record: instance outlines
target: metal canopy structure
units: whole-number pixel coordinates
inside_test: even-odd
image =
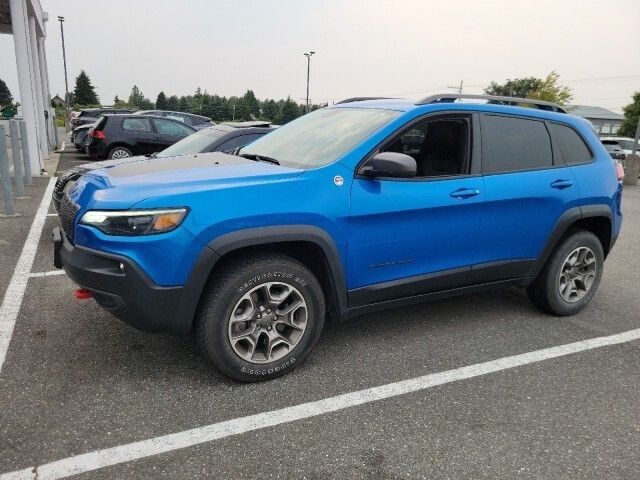
[[[22,114],[27,126],[27,134],[32,171],[39,172],[43,169],[44,161],[49,152],[49,138],[54,139],[53,128],[47,65],[45,47],[46,30],[45,24],[48,19],[48,14],[42,10],[39,0],[0,0],[0,33],[13,35]]]

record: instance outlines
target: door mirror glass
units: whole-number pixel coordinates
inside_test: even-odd
[[[408,155],[396,152],[383,152],[375,155],[364,169],[363,173],[371,177],[409,178],[415,177],[417,169],[415,159]]]

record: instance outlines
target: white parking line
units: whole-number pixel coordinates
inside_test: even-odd
[[[51,177],[35,216],[21,253],[6,291],[0,310],[0,373],[4,363],[16,320],[20,309],[30,273],[34,260],[51,199],[52,192],[57,177]]]
[[[64,270],[52,270],[54,271],[38,272],[33,272],[29,274],[29,277],[32,278],[44,277],[60,275],[66,274]]]
[[[599,337],[503,358],[366,389],[285,408],[230,420],[188,430],[118,446],[94,451],[47,463],[37,467],[32,467],[0,475],[0,480],[17,479],[57,479],[160,454],[244,433],[337,411],[462,380],[467,379],[598,348],[640,340],[640,328],[609,336]]]

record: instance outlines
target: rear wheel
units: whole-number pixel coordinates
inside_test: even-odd
[[[603,270],[604,256],[602,246],[599,240],[593,233],[586,231],[576,231],[561,241],[534,282],[527,289],[529,297],[536,306],[549,313],[562,316],[572,315],[583,309],[593,296],[599,284]]]
[[[115,159],[126,158],[132,156],[132,151],[127,148],[122,146],[118,146],[113,148],[109,151],[108,158],[109,159]]]
[[[325,308],[322,290],[316,278],[305,266],[288,256],[276,254],[251,255],[225,264],[206,287],[196,320],[196,335],[200,345],[219,371],[229,378],[244,382],[254,382],[277,377],[294,369],[312,350],[323,328]]]

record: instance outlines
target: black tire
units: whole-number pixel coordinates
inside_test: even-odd
[[[124,158],[131,157],[132,153],[130,149],[126,147],[122,146],[116,146],[111,149],[107,157],[108,159],[112,159],[117,152],[122,152],[127,155],[126,156],[124,155],[117,158]]]
[[[604,263],[604,253],[599,239],[592,232],[581,230],[576,230],[564,237],[556,247],[542,270],[531,285],[526,289],[530,299],[538,308],[547,313],[560,316],[574,315],[583,309],[589,302],[597,290],[602,275]],[[580,299],[570,302],[564,299],[560,292],[560,274],[567,257],[577,249],[585,246],[592,251],[595,259],[595,275],[590,287]]]
[[[256,382],[271,379],[285,374],[291,371],[304,360],[313,348],[323,328],[325,313],[325,303],[322,288],[311,271],[299,262],[285,255],[277,254],[256,254],[246,256],[223,264],[206,285],[196,316],[195,333],[199,345],[220,372],[229,378],[242,382]],[[289,285],[301,294],[306,305],[306,327],[292,349],[281,358],[269,363],[254,363],[243,358],[232,347],[229,331],[231,318],[238,304],[248,292],[264,283],[274,281]]]

